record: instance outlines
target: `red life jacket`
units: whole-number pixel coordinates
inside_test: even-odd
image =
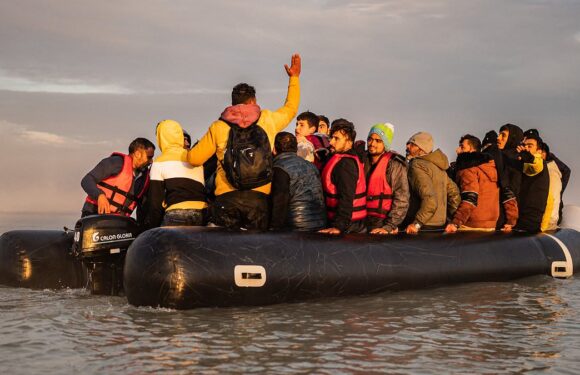
[[[336,164],[343,158],[350,158],[356,161],[358,169],[358,176],[354,199],[352,203],[353,205],[351,220],[354,221],[365,219],[367,214],[366,207],[366,184],[364,172],[364,167],[357,156],[350,154],[335,154],[330,159],[324,168],[321,176],[323,188],[325,195],[325,201],[327,209],[327,217],[331,220],[335,217],[336,213],[335,211],[338,205],[337,192],[336,185],[333,184],[331,176]]]
[[[385,219],[388,213],[391,209],[392,203],[392,189],[387,180],[386,173],[390,160],[393,155],[390,151],[380,156],[377,164],[369,177],[367,189],[367,199],[366,204],[368,215]]]
[[[133,172],[133,162],[130,156],[120,153],[115,152],[111,156],[115,155],[123,157],[123,166],[121,170],[117,175],[111,176],[97,183],[99,187],[105,194],[111,206],[111,213],[121,215],[130,216],[135,208],[137,200],[141,198],[147,189],[149,184],[149,174],[147,174],[145,182],[141,191],[136,194],[130,194],[134,179]],[[98,201],[87,196],[85,201],[98,206]]]

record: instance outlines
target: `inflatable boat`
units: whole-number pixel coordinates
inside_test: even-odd
[[[173,227],[157,228],[141,233],[132,219],[109,215],[82,218],[72,231],[11,231],[0,236],[0,284],[28,288],[74,288],[87,287],[95,294],[124,294],[132,305],[187,309],[199,307],[259,305],[417,288],[465,282],[502,281],[536,275],[547,275],[558,278],[568,278],[580,269],[580,232],[574,229],[562,229],[556,232],[531,235],[519,233],[462,232],[454,234],[428,233],[390,236],[355,235],[335,236],[313,233],[284,232],[257,233],[202,227]]]

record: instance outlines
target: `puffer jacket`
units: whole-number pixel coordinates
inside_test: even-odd
[[[490,154],[478,152],[473,152],[469,153],[462,153],[458,155],[456,164],[457,168],[456,182],[460,189],[461,193],[461,202],[451,222],[459,227],[463,225],[472,228],[485,228],[492,229],[496,227],[496,223],[499,217],[499,201],[500,191],[498,181],[498,174],[495,162]]]
[[[449,166],[448,157],[439,149],[428,154],[413,158],[410,162],[408,172],[409,183],[411,192],[411,208],[409,212],[412,218],[411,223],[418,223],[424,227],[443,227],[446,223],[448,217],[452,217],[458,207],[461,200],[458,187],[448,176],[446,172]]]
[[[326,227],[326,214],[323,191],[318,171],[314,164],[303,159],[295,153],[289,152],[278,154],[274,159],[273,168],[279,168],[288,174],[289,178],[289,197],[286,223],[294,230],[305,231],[313,231]]]

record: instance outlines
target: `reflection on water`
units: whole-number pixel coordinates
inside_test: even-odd
[[[0,374],[55,373],[215,373],[325,373],[329,374],[383,372],[390,373],[509,373],[547,370],[552,373],[576,373],[580,357],[579,279],[559,280],[539,276],[515,282],[469,284],[434,289],[253,308],[205,309],[182,311],[131,307],[124,298],[91,296],[84,290],[38,291],[0,287]],[[57,229],[74,226],[77,213],[56,215],[0,214],[0,232],[15,229]]]
[[[185,311],[130,307],[121,297],[95,297],[82,290],[50,291],[35,291],[0,287],[0,351],[2,355],[0,369],[4,373],[64,372],[103,373],[123,372],[136,373],[180,372],[185,373],[263,372],[274,373],[365,373],[369,372],[410,373],[508,373],[543,370],[574,373],[580,356],[580,320],[577,313],[580,299],[575,292],[579,285],[578,279],[556,280],[543,276],[507,283],[480,283],[426,290],[384,294],[376,296],[340,299],[252,308],[204,309]]]

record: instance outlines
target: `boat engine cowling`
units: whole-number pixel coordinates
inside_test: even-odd
[[[83,259],[107,257],[119,255],[124,255],[130,245],[140,232],[139,227],[135,220],[129,217],[116,215],[94,215],[82,218],[78,220],[75,226],[74,242],[75,254]]]
[[[129,247],[140,232],[139,227],[135,220],[129,217],[116,215],[94,215],[79,219],[75,225],[74,234],[73,253],[86,264],[89,274],[89,288],[93,294],[117,295],[121,293],[123,284],[122,276],[125,255]]]

